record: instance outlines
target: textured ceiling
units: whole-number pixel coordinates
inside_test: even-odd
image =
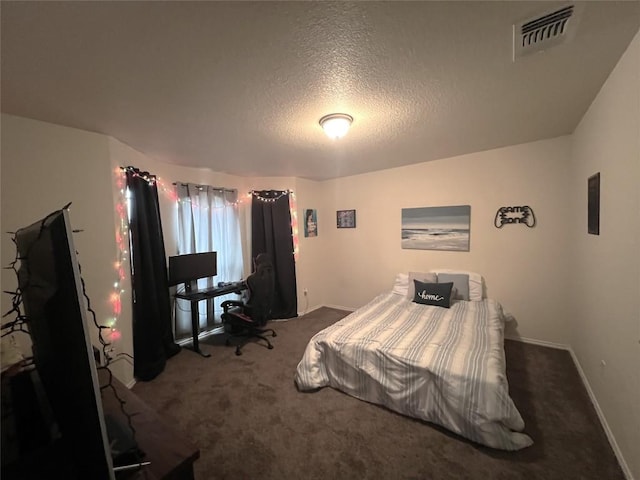
[[[1,2],[2,112],[107,134],[158,160],[247,176],[291,176],[324,179],[389,168],[571,133],[640,26],[640,2],[584,2],[574,40],[512,63],[512,26],[515,22],[563,5],[567,2],[35,2]],[[327,139],[317,122],[322,115],[335,112],[347,112],[355,118],[350,134],[338,141]]]

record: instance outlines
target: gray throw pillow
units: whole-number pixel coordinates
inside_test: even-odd
[[[438,283],[447,283],[452,282],[457,291],[455,299],[469,301],[469,276],[465,274],[453,274],[441,273],[437,275]]]

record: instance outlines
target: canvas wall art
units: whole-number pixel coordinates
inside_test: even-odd
[[[403,249],[447,250],[452,251],[469,251],[470,243],[470,205],[452,206],[409,208],[402,209],[401,245]]]
[[[305,237],[315,237],[318,235],[317,214],[316,209],[305,209],[304,234]]]

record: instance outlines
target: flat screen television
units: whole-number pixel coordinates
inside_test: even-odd
[[[169,257],[168,282],[170,286],[180,284],[187,283],[202,278],[213,277],[217,275],[217,256],[216,252],[207,252],[203,253],[186,254]]]
[[[18,270],[18,282],[22,292],[24,312],[32,342],[34,364],[59,434],[56,441],[63,457],[58,460],[70,466],[74,477],[80,479],[115,479],[93,350],[90,337],[79,269],[67,209],[55,212],[30,226],[19,230],[15,236],[20,263]]]

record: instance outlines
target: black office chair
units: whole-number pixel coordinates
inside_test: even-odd
[[[242,355],[241,348],[253,338],[259,338],[266,342],[269,349],[274,347],[266,336],[269,332],[273,338],[277,336],[275,330],[263,328],[269,320],[275,293],[275,279],[273,266],[268,255],[263,253],[258,255],[255,260],[255,272],[248,277],[246,281],[248,287],[249,295],[247,302],[230,300],[222,303],[223,312],[221,317],[228,335],[226,344],[230,346],[231,338],[238,337],[245,338],[236,347],[236,355]]]

